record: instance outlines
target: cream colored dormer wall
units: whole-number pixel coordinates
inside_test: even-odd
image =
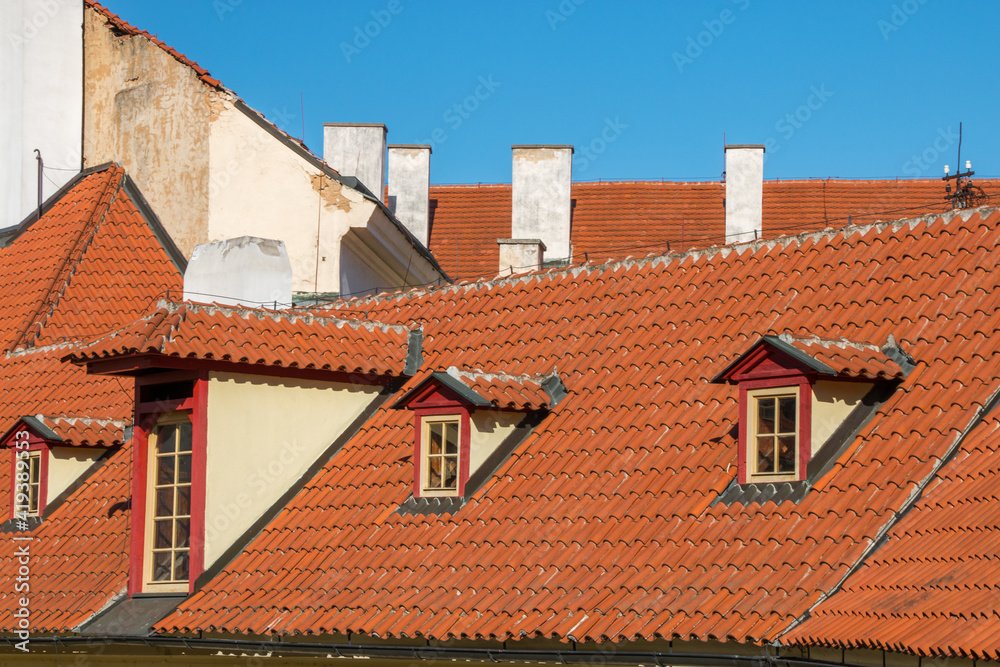
[[[812,385],[811,448],[813,456],[817,453],[832,433],[839,427],[872,387],[872,383],[819,380]]]
[[[205,543],[205,567],[209,567],[295,483],[379,394],[380,387],[214,372],[209,374],[207,408]]]
[[[106,450],[102,448],[64,447],[51,447],[49,451],[48,466],[48,484],[46,502],[51,502],[85,474],[88,469],[93,465]]]
[[[514,430],[517,424],[524,419],[525,414],[517,412],[507,412],[496,410],[474,410],[470,416],[470,445],[469,472],[470,476],[474,475],[483,463]]]

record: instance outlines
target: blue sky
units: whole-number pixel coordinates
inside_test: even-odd
[[[314,152],[321,153],[323,122],[379,122],[387,124],[389,143],[433,143],[432,183],[510,182],[512,144],[574,144],[574,180],[717,180],[724,166],[724,142],[767,144],[765,178],[851,177],[855,178],[940,177],[944,163],[955,167],[959,121],[964,122],[962,160],[971,159],[978,176],[1000,176],[1000,67],[995,38],[1000,19],[1000,3],[979,1],[957,4],[940,0],[847,0],[804,2],[752,0],[613,2],[594,0],[475,2],[416,0],[333,1],[201,0],[148,2],[105,0],[106,7],[191,57],[288,133],[301,137]]]

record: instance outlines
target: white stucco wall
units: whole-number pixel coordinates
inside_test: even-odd
[[[100,448],[68,447],[53,447],[49,450],[48,469],[48,485],[46,502],[51,502],[84,474],[105,450]]]
[[[208,424],[206,461],[205,566],[209,566],[298,480],[314,462],[379,393],[379,387],[212,372],[209,378],[207,414]]]
[[[512,185],[512,216],[511,239],[540,239],[546,245],[546,256],[551,259],[564,259],[570,257],[571,212],[572,146],[513,146]]]
[[[431,146],[413,145],[396,145],[388,147],[388,170],[387,187],[389,199],[387,203],[394,214],[425,247],[429,240],[429,179]]]
[[[515,428],[518,423],[524,418],[524,414],[515,412],[507,412],[496,410],[476,410],[471,414],[470,423],[471,427],[470,440],[470,474],[471,476]]]
[[[726,216],[726,243],[739,243],[751,241],[760,236],[762,225],[762,193],[764,146],[754,145],[725,146],[726,182],[725,200]]]
[[[83,89],[83,0],[4,0],[0,5],[0,150],[0,229],[17,224],[37,208],[37,165],[34,150],[39,149],[46,166],[50,168],[43,179],[43,199],[52,195],[81,169]]]

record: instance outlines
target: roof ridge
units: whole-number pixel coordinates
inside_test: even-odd
[[[982,206],[976,208],[937,212],[917,217],[867,223],[855,223],[834,228],[801,232],[793,235],[763,238],[750,241],[648,255],[592,264],[588,261],[567,266],[544,269],[507,276],[461,280],[447,285],[417,287],[361,297],[354,297],[327,304],[325,309],[334,309],[348,304],[353,307],[368,303],[381,303],[408,298],[417,298],[434,292],[463,291],[473,289],[522,284],[548,276],[571,275],[575,277],[587,272],[605,272],[610,273],[622,268],[627,269],[637,266],[651,266],[662,263],[670,264],[692,258],[696,260],[711,259],[720,254],[724,257],[749,250],[755,252],[764,247],[770,249],[808,241],[830,240],[841,234],[849,236],[857,232],[864,233],[873,229],[878,233],[891,228],[893,233],[908,225],[912,230],[921,225],[929,229],[932,223],[940,220],[949,225],[957,217],[965,221],[976,215],[987,216],[1000,211],[1000,206]]]
[[[156,306],[172,313],[176,312],[183,308],[195,313],[204,311],[209,314],[220,313],[224,315],[246,318],[250,315],[255,315],[260,318],[267,317],[274,321],[287,321],[294,324],[301,320],[307,324],[332,324],[339,327],[346,325],[354,329],[364,328],[370,332],[377,328],[382,332],[409,333],[410,329],[403,325],[386,323],[374,320],[349,319],[318,315],[311,311],[276,310],[238,306],[228,306],[217,304],[208,304],[189,302],[175,302],[161,299]]]
[[[49,316],[53,313],[68,284],[91,241],[105,219],[121,187],[123,170],[117,165],[110,170],[108,179],[93,208],[82,225],[75,239],[71,242],[63,260],[54,274],[47,290],[11,347],[15,349],[20,345],[30,347],[37,338]]]
[[[479,370],[462,370],[455,366],[449,366],[445,372],[456,379],[471,379],[500,380],[520,382],[531,382],[540,383],[551,377],[554,373],[539,375],[529,375],[525,374],[517,375],[513,375],[501,373],[490,373]]]
[[[844,348],[852,348],[857,350],[876,351],[882,351],[882,346],[871,343],[850,340],[844,337],[836,339],[828,338],[824,338],[814,335],[802,336],[798,336],[785,332],[778,335],[778,338],[785,342],[790,344],[795,343],[816,344],[827,348],[835,347]]]

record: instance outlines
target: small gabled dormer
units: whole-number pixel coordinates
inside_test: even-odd
[[[410,410],[413,415],[413,498],[401,509],[415,512],[454,511],[479,488],[541,420],[567,393],[557,374],[545,376],[516,376],[478,371],[462,371],[453,367],[444,372],[432,372],[396,402],[392,408]],[[422,499],[438,502],[417,502]]]
[[[0,446],[9,458],[11,486],[8,490],[11,510],[7,518],[22,522],[32,518],[40,520],[49,506],[69,492],[82,480],[109,449],[123,444],[125,427],[125,422],[76,417],[22,416],[0,439]]]
[[[848,418],[858,419],[858,409],[874,405],[871,397],[895,386],[912,367],[913,362],[891,339],[883,346],[839,340],[826,340],[815,337],[765,336],[729,365],[711,381],[736,385],[739,390],[739,457],[737,482],[742,485],[804,481],[821,466],[810,465],[815,459],[830,464],[832,452],[848,434]]]

